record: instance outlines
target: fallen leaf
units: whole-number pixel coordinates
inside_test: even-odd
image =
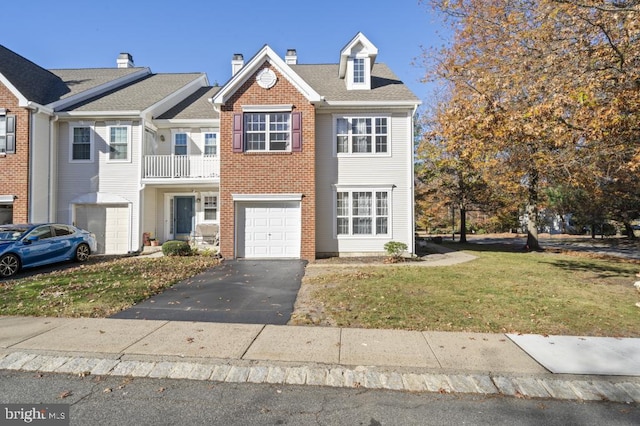
[[[72,392],[71,390],[67,390],[65,391],[64,391],[59,394],[59,398],[62,399],[66,398],[74,394]]]
[[[105,388],[103,391],[103,393],[111,393],[112,391],[112,389],[110,388]]]

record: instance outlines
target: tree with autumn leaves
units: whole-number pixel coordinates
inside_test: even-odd
[[[563,188],[571,192],[586,195],[591,205],[600,205],[607,210],[604,215],[620,221],[630,230],[630,221],[640,216],[640,16],[640,1],[626,0],[423,0],[445,17],[453,32],[453,41],[442,49],[424,52],[429,79],[444,83],[448,96],[433,108],[428,120],[429,125],[417,150],[418,157],[440,165],[437,180],[425,166],[419,180],[427,186],[435,181],[457,182],[457,191],[450,191],[451,185],[443,186],[441,194],[450,194],[449,203],[488,203],[496,207],[504,200],[513,208],[522,206],[527,218],[527,248],[540,249],[537,234],[538,211],[547,204],[547,195],[552,188]]]

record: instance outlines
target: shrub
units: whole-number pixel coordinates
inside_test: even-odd
[[[162,246],[162,251],[165,256],[189,256],[192,254],[192,250],[188,242],[184,241],[173,240],[165,242]]]
[[[384,246],[385,251],[386,250],[387,254],[393,258],[400,258],[405,251],[406,251],[408,247],[405,243],[392,241],[388,241]]]

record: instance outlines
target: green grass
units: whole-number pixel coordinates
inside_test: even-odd
[[[51,272],[35,274],[27,273],[18,275],[15,279],[0,281],[0,314],[7,315],[77,317],[106,317],[127,308],[180,281],[219,263],[216,259],[206,256],[192,256],[188,257],[161,257],[157,258],[133,257],[114,259],[95,257],[85,264],[69,264],[69,267]]]
[[[597,259],[550,253],[517,253],[470,245],[464,246],[468,252],[479,257],[475,261],[446,267],[382,267],[321,276],[310,281],[315,288],[314,297],[324,305],[325,312],[340,326],[351,327],[452,331],[527,333],[640,337],[640,308],[634,305],[640,301],[640,295],[633,286],[640,264],[609,259]]]

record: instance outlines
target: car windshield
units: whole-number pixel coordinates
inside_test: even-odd
[[[24,227],[8,226],[0,226],[0,241],[15,241],[19,239],[29,228]]]

